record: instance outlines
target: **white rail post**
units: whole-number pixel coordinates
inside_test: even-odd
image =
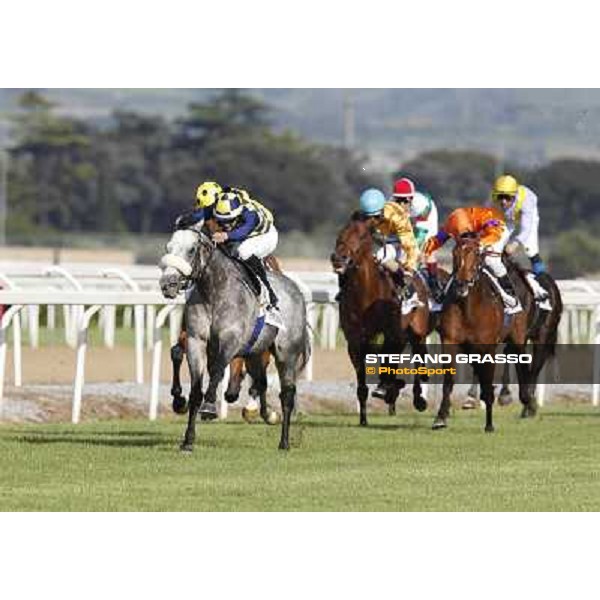
[[[68,345],[75,348],[77,342],[78,330],[84,311],[84,307],[79,305],[73,306],[64,305],[65,327],[65,338]],[[53,275],[60,276],[70,283],[73,288],[78,291],[83,291],[83,287],[71,273],[64,268],[57,265],[53,265],[44,271],[44,275],[49,276]]]
[[[135,379],[137,384],[142,384],[144,380],[144,305],[138,305],[134,307],[134,328],[135,350]],[[116,277],[122,280],[128,287],[131,291],[140,292],[140,285],[130,276],[122,270],[117,268],[101,270],[100,274],[105,277]],[[130,307],[126,307],[125,311],[130,310]],[[126,319],[124,314],[124,325]],[[149,327],[148,331],[151,331],[149,322]]]
[[[162,339],[161,330],[165,323],[167,317],[176,307],[176,305],[165,305],[159,311],[154,322],[153,337],[153,352],[152,363],[151,390],[149,410],[149,419],[152,421],[156,420],[158,412],[159,398],[160,377],[162,350]]]
[[[15,387],[22,387],[22,351],[21,324],[20,313],[18,312],[14,314],[13,323],[13,357],[14,379],[14,383]]]
[[[328,350],[335,350],[337,346],[337,334],[339,327],[339,312],[337,308],[337,304],[334,301],[328,304],[328,308],[330,311],[329,323],[328,340]]]
[[[29,305],[27,308],[28,315],[28,319],[29,341],[30,347],[35,349],[39,347],[39,314],[40,312],[39,305]]]
[[[102,305],[93,305],[82,313],[78,324],[76,370],[74,385],[72,405],[72,423],[77,424],[80,419],[82,397],[85,369],[85,361],[87,346],[87,334],[90,321],[94,314],[101,310]]]
[[[154,335],[156,315],[156,308],[152,305],[147,305],[146,308],[146,342],[148,350],[152,350],[154,342]]]
[[[103,340],[106,347],[110,349],[114,348],[115,342],[116,318],[116,306],[105,306],[102,311],[103,317]]]
[[[22,387],[22,335],[20,310],[14,313],[12,323],[13,321],[13,355],[14,383],[15,387]],[[0,273],[0,283],[4,283],[6,288],[12,290],[19,290],[19,286],[14,283],[11,279],[2,273]]]
[[[1,419],[4,392],[4,388],[6,365],[6,353],[7,351],[6,332],[13,318],[23,307],[23,305],[12,305],[4,314],[0,322],[0,417]]]

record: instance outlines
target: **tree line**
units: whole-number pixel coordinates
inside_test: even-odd
[[[192,207],[196,185],[206,179],[244,187],[274,210],[279,230],[312,233],[325,228],[334,231],[356,207],[361,190],[374,185],[389,191],[394,177],[365,171],[363,158],[341,148],[308,142],[290,131],[282,131],[272,127],[273,111],[266,103],[241,90],[224,90],[202,103],[191,104],[184,115],[174,120],[133,112],[115,111],[107,121],[93,121],[66,115],[40,92],[30,91],[21,95],[12,122],[8,187],[8,240],[35,236],[47,231],[71,231],[151,234],[169,231],[176,216]],[[595,233],[600,225],[600,162],[577,159],[557,160],[533,170],[509,164],[504,167],[539,194],[542,236],[553,240],[554,263],[568,275],[599,269],[600,248]],[[438,201],[442,218],[457,206],[484,202],[489,197],[491,184],[499,170],[494,156],[478,152],[440,150],[424,153],[398,167],[396,174],[411,176]]]
[[[197,184],[207,179],[245,188],[274,210],[280,230],[310,231],[327,221],[341,221],[352,208],[360,191],[372,183],[358,159],[342,149],[309,143],[291,132],[274,130],[270,124],[270,107],[242,91],[225,90],[204,103],[192,104],[181,118],[170,121],[158,116],[116,111],[106,123],[93,122],[64,115],[39,92],[31,91],[22,95],[13,122],[10,156],[8,232],[14,237],[36,234],[39,230],[149,233],[169,231],[176,216],[192,207]]]

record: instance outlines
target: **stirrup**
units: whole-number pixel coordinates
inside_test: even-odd
[[[513,306],[509,306],[505,305],[504,310],[505,314],[510,315],[516,314],[523,311],[523,308],[520,301],[519,302],[518,298]]]
[[[549,297],[547,297],[536,301],[539,308],[544,311],[552,311],[552,305]]]

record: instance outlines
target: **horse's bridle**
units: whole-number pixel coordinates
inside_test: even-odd
[[[473,276],[471,279],[467,280],[458,281],[456,277],[457,268],[453,269],[452,278],[453,282],[453,286],[456,286],[456,290],[459,296],[464,297],[468,294],[468,290],[472,288],[478,281],[481,275],[483,264],[483,260],[486,254],[487,253],[481,251],[478,240],[474,240],[470,242],[463,241],[463,244],[470,243],[476,248],[478,263],[477,267]]]

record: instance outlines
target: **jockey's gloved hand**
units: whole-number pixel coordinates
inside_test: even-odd
[[[544,263],[539,254],[537,254],[529,260],[531,260],[532,270],[535,275],[539,275],[546,272],[546,268]]]

